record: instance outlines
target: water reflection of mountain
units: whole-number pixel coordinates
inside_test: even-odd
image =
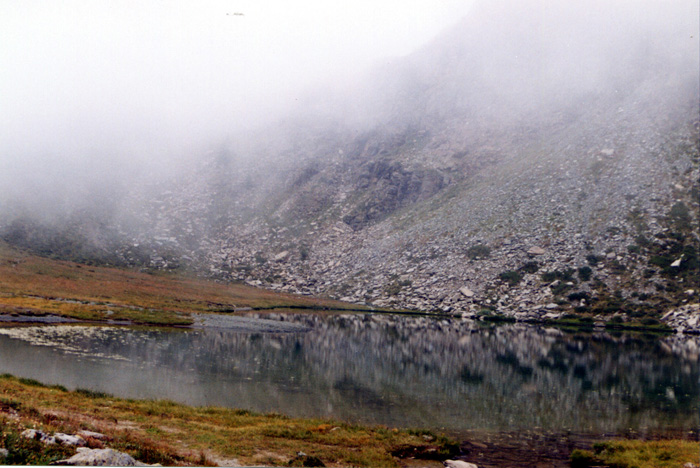
[[[165,331],[103,329],[98,333],[72,333],[52,340],[69,342],[73,348],[99,350],[103,355],[125,358],[161,381],[171,382],[185,395],[178,398],[176,388],[169,388],[165,396],[198,404],[215,404],[300,415],[329,416],[391,425],[444,427],[451,429],[509,429],[540,427],[544,429],[595,431],[645,430],[668,427],[689,429],[698,427],[698,341],[680,337],[658,339],[627,335],[616,337],[606,334],[565,334],[557,330],[515,325],[484,329],[472,322],[409,317],[356,315],[331,316],[307,315],[284,318],[309,325],[310,332],[282,334],[247,334],[218,330],[173,333]],[[108,360],[124,372],[129,372],[125,362]]]

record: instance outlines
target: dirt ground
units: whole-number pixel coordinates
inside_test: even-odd
[[[475,432],[460,436],[460,440],[464,440],[460,447],[462,453],[456,459],[467,461],[475,464],[480,468],[568,468],[570,454],[575,449],[590,449],[595,441],[617,438],[639,438],[644,439],[677,438],[692,440],[698,440],[698,431],[667,431],[663,433],[643,434],[636,433],[622,434],[593,434],[559,433],[528,431],[492,434]]]

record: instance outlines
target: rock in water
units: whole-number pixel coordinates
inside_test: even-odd
[[[442,463],[448,468],[478,468],[478,466],[472,463],[467,462],[458,460],[446,460]]]
[[[75,466],[147,466],[137,461],[128,454],[111,449],[91,449],[82,447],[77,449],[77,453],[73,456],[67,459],[56,461],[51,465]]]

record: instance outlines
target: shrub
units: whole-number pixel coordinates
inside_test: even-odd
[[[570,301],[584,300],[588,301],[590,297],[588,293],[584,291],[578,291],[580,292],[575,292],[568,295],[569,302]]]
[[[635,243],[641,247],[649,247],[651,243],[651,242],[648,238],[643,235],[639,235],[635,237]]]
[[[565,270],[556,270],[548,272],[543,273],[541,276],[542,281],[547,282],[552,282],[558,279],[559,280],[569,282],[574,282],[573,273],[574,275],[574,270],[570,268]]]
[[[519,268],[519,272],[520,271],[527,273],[536,273],[539,269],[540,265],[537,262],[533,261],[528,261]]]
[[[307,245],[301,245],[299,249],[301,262],[302,261],[306,261],[308,259],[309,255],[309,249]]]
[[[478,244],[467,249],[467,256],[473,260],[479,258],[486,258],[490,256],[491,251],[489,247],[484,245]]]
[[[77,393],[90,398],[106,398],[110,397],[110,395],[104,392],[95,391],[87,389],[81,388],[79,388],[74,391]]]
[[[592,466],[596,465],[600,462],[593,453],[589,451],[585,450],[576,449],[572,451],[570,458],[570,464],[571,468],[588,468]]]
[[[551,289],[553,294],[556,295],[561,295],[572,287],[568,284],[564,282],[561,282],[555,286],[554,285]]]
[[[578,275],[580,280],[585,282],[590,280],[592,275],[592,270],[589,266],[578,267]]]
[[[672,207],[669,214],[677,229],[682,230],[688,230],[691,222],[690,212],[687,206],[682,202],[676,202]]]
[[[386,294],[392,296],[398,295],[402,288],[402,285],[395,281],[394,282],[387,284],[384,288]]]
[[[591,266],[596,266],[599,262],[601,259],[601,258],[593,254],[586,256],[586,259]]]
[[[621,273],[625,271],[626,270],[626,266],[615,259],[610,265],[611,270],[616,273]]]
[[[522,276],[519,272],[511,270],[507,270],[499,274],[499,279],[504,282],[512,286],[516,285],[522,280]]]

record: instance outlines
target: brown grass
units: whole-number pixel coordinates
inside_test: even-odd
[[[245,465],[287,465],[300,451],[319,458],[328,466],[357,466],[394,467],[400,465],[400,460],[391,454],[399,448],[414,447],[413,452],[434,453],[449,446],[450,442],[443,438],[394,429],[358,426],[333,421],[313,419],[294,419],[274,414],[262,415],[244,411],[209,407],[197,408],[166,401],[148,401],[126,400],[84,391],[68,391],[60,387],[46,387],[39,383],[0,375],[0,422],[6,432],[10,427],[19,432],[24,427],[34,427],[50,432],[74,433],[83,428],[108,435],[107,442],[91,441],[94,446],[102,445],[127,452],[142,462],[172,465],[195,465],[236,462]]]
[[[697,465],[700,461],[700,443],[696,441],[684,440],[613,440],[594,444],[593,452],[577,450],[572,453],[571,464],[573,468],[584,468],[601,465],[617,468],[684,468],[688,463]]]
[[[267,308],[300,307],[320,309],[345,309],[358,307],[337,301],[274,292],[238,284],[222,284],[196,277],[190,274],[152,274],[116,268],[88,266],[66,261],[59,261],[36,256],[19,251],[0,242],[0,313],[14,313],[39,315],[48,313],[89,320],[128,319],[138,323],[183,324],[192,322],[186,314],[206,312],[230,312],[235,309],[248,308],[263,309]]]

